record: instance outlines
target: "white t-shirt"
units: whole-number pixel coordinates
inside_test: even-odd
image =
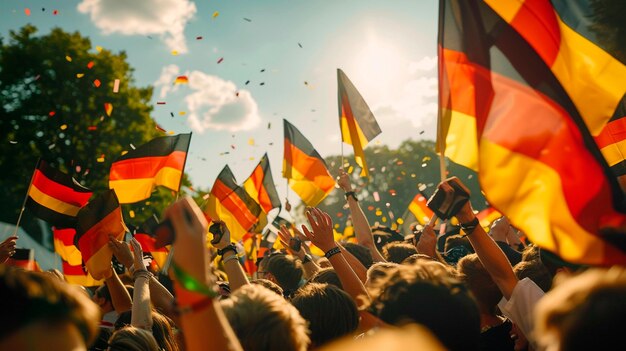
[[[532,333],[534,328],[534,309],[538,301],[545,295],[544,291],[540,288],[529,278],[524,278],[517,283],[508,301],[504,298],[497,304],[503,314],[519,327],[524,334],[531,345],[536,346],[535,340]]]

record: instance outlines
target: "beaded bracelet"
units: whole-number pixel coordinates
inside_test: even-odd
[[[327,251],[324,255],[327,259],[328,259],[334,255],[339,254],[341,251],[341,249],[337,246]]]
[[[182,269],[172,261],[171,266],[175,278],[184,289],[189,291],[194,292],[213,298],[219,296],[218,292],[197,280],[192,276],[182,270]]]

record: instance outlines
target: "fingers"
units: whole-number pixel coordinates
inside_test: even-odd
[[[304,225],[302,225],[302,231],[304,235],[308,240],[312,240],[314,237],[314,233],[313,233]]]
[[[176,233],[188,233],[194,236],[202,236],[206,231],[208,224],[202,212],[192,199],[188,197],[186,197],[176,202],[167,209],[165,213],[165,217],[170,219]]]

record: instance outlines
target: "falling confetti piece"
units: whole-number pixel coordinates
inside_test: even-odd
[[[93,68],[94,64],[94,63],[95,62],[91,61],[87,64],[87,68],[89,69]]]
[[[225,59],[221,58],[217,61],[217,64],[219,64]]]
[[[399,218],[396,220],[399,225],[402,225],[404,222],[405,221],[401,218]]]
[[[84,176],[87,176],[90,172],[89,168],[88,170],[87,168],[84,174]]]
[[[68,124],[64,124],[60,126],[61,131],[62,130],[66,130],[68,126],[66,125]]]
[[[370,211],[373,211],[374,210],[374,206],[370,205],[370,207],[369,205],[367,209]]]
[[[201,40],[204,38],[202,36],[198,36],[197,35],[196,40]]]
[[[424,134],[425,131],[423,130],[419,132],[420,135]]]
[[[79,173],[81,172],[81,166],[79,165],[78,164],[75,168],[76,172]]]
[[[187,114],[186,113],[185,111],[181,111],[180,110],[179,115],[183,116]]]
[[[173,131],[169,131],[168,133],[169,135],[173,135],[176,133]]]
[[[9,144],[16,144],[19,142],[12,140],[8,141],[11,143]]]
[[[114,82],[113,93],[118,93],[119,91],[120,83],[120,79],[115,79]]]
[[[250,80],[247,80],[245,83],[245,85],[248,85],[250,82]]]
[[[380,210],[376,210],[375,215],[377,216],[381,216],[382,215],[382,211]]]
[[[55,9],[53,12],[53,15],[58,15],[58,10]]]
[[[88,131],[93,131],[97,130],[97,126],[88,126]]]
[[[155,128],[160,131],[165,133],[166,131],[166,130],[162,128],[162,127],[157,124],[156,123]]]
[[[104,106],[106,114],[110,117],[113,110],[113,105],[110,103],[105,103]]]
[[[47,114],[51,117],[52,117],[56,115],[56,112],[55,111],[51,111]]]
[[[82,78],[84,75],[84,73],[77,73],[76,76],[78,78]]]
[[[101,163],[105,161],[105,156],[103,153],[101,156],[97,158],[97,162]]]
[[[165,102],[157,102],[157,105],[164,105],[167,103]]]
[[[390,189],[389,192],[392,196],[396,196],[397,193],[396,192],[394,189]]]
[[[375,201],[377,202],[380,201],[380,197],[378,192],[373,192],[373,196]]]
[[[131,143],[129,144],[132,149],[134,150],[137,148]]]
[[[53,143],[54,144],[49,145],[48,148],[51,149],[52,149],[57,145]]]
[[[256,159],[253,157],[249,157],[250,162],[251,161],[254,161]]]
[[[301,43],[298,43],[298,45],[300,48],[304,48],[303,47]]]
[[[173,119],[174,117],[174,113],[172,112],[170,112],[170,115]]]
[[[421,167],[423,168],[427,166],[427,163],[422,163]]]
[[[265,69],[261,69],[260,71],[261,73],[265,72]]]
[[[253,138],[251,138],[248,140],[248,144],[252,146],[256,145],[255,144],[255,142]]]
[[[427,156],[425,156],[424,158],[423,156],[422,162],[426,162],[431,160],[431,157]]]
[[[130,218],[135,218],[135,212],[132,210],[130,210],[129,213]]]
[[[188,84],[189,82],[188,77],[183,75],[184,76],[178,76],[175,80],[174,84],[176,85],[181,84]]]
[[[268,130],[271,129],[271,122],[268,122],[267,128]]]
[[[235,145],[233,144],[230,145],[231,149],[235,149]]]
[[[172,50],[171,53],[173,56],[177,56],[178,55],[178,51],[176,50]]]
[[[266,84],[263,82],[262,81],[259,85],[263,86],[264,85]]]
[[[100,80],[99,79],[95,79],[93,82],[93,83],[96,88],[99,88],[101,84]]]
[[[72,57],[71,57],[67,55],[66,54],[65,58],[68,62],[72,62]]]
[[[212,16],[212,18],[217,18],[219,16],[219,12],[217,11],[215,11]]]
[[[96,46],[96,51],[100,53],[103,49],[101,46]]]
[[[31,10],[29,8],[25,8],[24,11],[26,16],[30,16],[31,14]]]
[[[249,22],[253,21],[251,19],[247,18],[243,18],[245,21]]]
[[[304,85],[307,85],[308,87],[308,82],[306,81],[304,81]]]

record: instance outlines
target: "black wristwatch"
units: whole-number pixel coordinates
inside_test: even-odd
[[[221,249],[217,249],[217,253],[219,256],[223,256],[227,251],[232,251],[236,254],[235,255],[237,254],[237,250],[236,246],[232,243],[229,244],[229,245]]]
[[[356,192],[354,191],[349,191],[344,193],[345,197],[347,201],[349,197],[351,197],[356,201],[358,202],[359,201],[357,197],[356,196]]]

